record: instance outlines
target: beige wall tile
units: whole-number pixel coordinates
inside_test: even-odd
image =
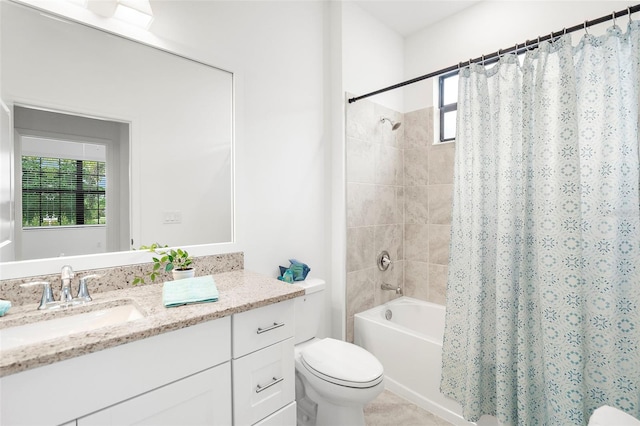
[[[353,272],[347,274],[346,291],[347,304],[346,308],[347,320],[356,313],[372,308],[374,306],[374,267],[362,270]]]
[[[404,271],[405,280],[404,285],[405,295],[416,298],[421,300],[428,301],[428,297],[429,287],[428,283],[429,271],[429,266],[426,262],[410,261],[405,261],[405,273]]]
[[[445,306],[448,267],[444,265],[429,264],[429,294],[428,301],[440,304]]]
[[[394,224],[401,223],[402,219],[401,210],[401,206],[399,206],[398,193],[398,187],[384,185],[376,185],[375,190],[375,202],[373,206],[375,221],[375,225]]]
[[[352,138],[373,143],[380,143],[381,139],[381,127],[379,121],[379,117],[376,117],[374,102],[364,100],[346,105],[346,136]]]
[[[406,191],[404,186],[397,186],[396,189],[396,201],[397,215],[396,219],[398,224],[404,224],[405,220],[404,206],[405,202],[405,195]]]
[[[346,172],[347,182],[369,183],[372,184],[375,182],[375,157],[374,144],[367,141],[363,141],[353,138],[347,138],[346,143]]]
[[[381,135],[380,140],[381,144],[398,148],[402,148],[403,144],[405,127],[404,122],[404,114],[390,109],[376,103],[374,109],[375,118],[380,125],[380,131]],[[393,131],[391,125],[387,122],[379,122],[383,116],[393,121],[402,123],[400,127],[397,130]]]
[[[347,255],[346,264],[347,272],[352,272],[358,270],[365,269],[375,264],[376,255],[374,241],[374,226],[367,227],[347,228]]]
[[[397,261],[392,263],[386,271],[380,271],[377,267],[374,272],[374,278],[375,282],[374,287],[374,298],[375,306],[382,304],[394,299],[402,296],[402,294],[396,294],[395,291],[386,290],[382,290],[381,285],[384,283],[388,284],[396,288],[398,287],[403,288],[404,276],[404,261]]]
[[[429,223],[433,224],[450,225],[451,223],[453,184],[443,184],[441,185],[429,185],[428,190],[428,207]]]
[[[429,224],[428,196],[429,194],[427,186],[410,186],[404,188],[405,194],[405,206],[404,210],[405,216],[405,223],[416,224]]]
[[[374,153],[375,160],[374,175],[374,180],[376,184],[389,185],[402,185],[404,179],[403,160],[403,151],[397,148],[383,145],[377,145],[371,149]]]
[[[426,148],[413,148],[404,150],[404,184],[407,186],[424,186],[428,184],[429,174],[429,150]]]
[[[429,225],[429,263],[433,264],[448,265],[450,234],[450,226],[446,225]]]
[[[405,114],[404,117],[406,123],[404,136],[405,140],[405,148],[427,148],[433,141],[433,134],[431,130],[433,128],[431,108],[426,108],[414,111]]]
[[[380,253],[384,250],[388,252],[392,262],[403,260],[404,253],[403,250],[404,241],[403,237],[404,229],[403,225],[399,224],[394,224],[392,225],[386,225],[376,226],[374,229],[375,250],[374,251],[374,264],[378,265],[375,261]]]
[[[431,145],[429,152],[429,164],[428,168],[429,184],[453,184],[454,166],[455,143],[445,143],[440,145]]]
[[[409,224],[405,224],[404,228],[405,242],[405,260],[413,260],[425,262],[428,262],[429,250],[429,225]]]
[[[352,317],[347,318],[346,325],[346,341],[350,343],[354,343],[354,316],[350,316]]]
[[[375,225],[377,212],[375,197],[376,199],[376,187],[370,184],[352,183],[347,183],[347,227],[357,227]]]

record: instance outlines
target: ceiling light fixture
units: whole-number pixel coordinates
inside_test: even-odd
[[[69,0],[74,2],[82,1],[86,1],[86,7],[93,12],[106,18],[114,18],[122,21],[145,29],[149,28],[153,20],[153,14],[149,0]]]
[[[115,18],[140,27],[147,29],[149,28],[153,20],[153,15],[149,0],[119,0],[113,16]]]

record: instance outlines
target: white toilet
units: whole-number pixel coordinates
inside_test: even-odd
[[[329,338],[321,339],[316,337],[320,323],[324,315],[324,297],[325,281],[315,278],[309,278],[304,281],[295,283],[305,288],[305,295],[295,299],[295,354],[297,421],[298,426],[304,425],[331,426],[364,426],[363,407],[384,390],[382,365],[373,355],[361,347],[342,341]]]

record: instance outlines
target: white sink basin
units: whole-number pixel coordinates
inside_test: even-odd
[[[7,350],[22,346],[62,337],[77,333],[92,331],[103,327],[120,324],[139,319],[143,317],[142,313],[133,305],[128,304],[120,306],[112,307],[38,322],[0,329],[0,350]]]

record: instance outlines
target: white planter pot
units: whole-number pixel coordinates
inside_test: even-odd
[[[183,270],[178,270],[176,269],[172,270],[172,275],[174,280],[184,279],[187,278],[191,278],[195,276],[195,271],[194,267],[189,269]]]

